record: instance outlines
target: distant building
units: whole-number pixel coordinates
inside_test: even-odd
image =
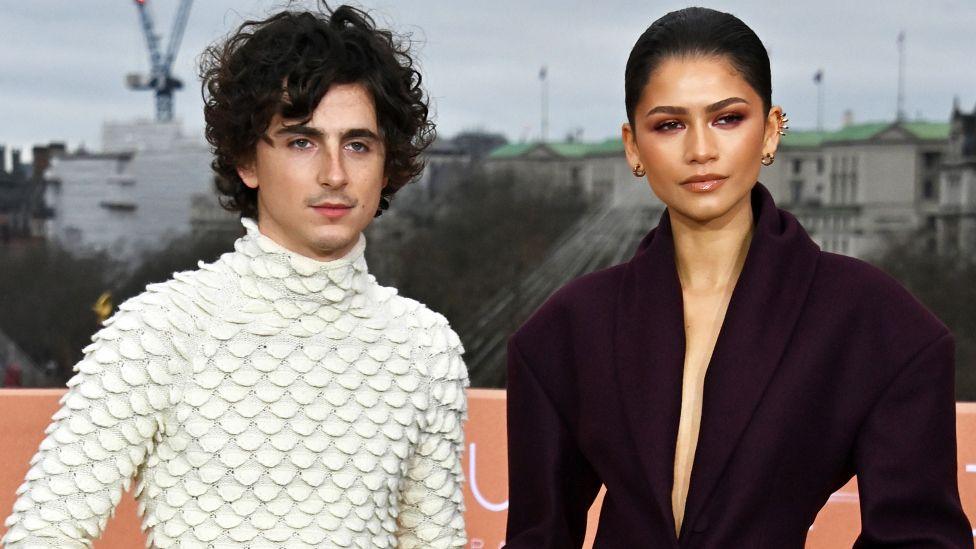
[[[474,156],[470,148],[472,142],[459,142],[453,139],[438,137],[423,153],[425,168],[419,177],[405,186],[395,194],[390,208],[375,222],[368,229],[368,238],[373,242],[383,241],[389,243],[400,241],[415,228],[431,226],[439,215],[445,211],[439,206],[444,202],[445,193],[454,185],[462,184],[473,168]],[[378,262],[384,259],[377,257],[373,260]],[[475,149],[479,142],[473,141]]]
[[[930,222],[934,227],[937,246],[941,253],[976,253],[976,107],[972,113],[963,113],[956,102],[951,116],[947,150],[938,176],[937,195],[938,207]]]
[[[770,190],[779,205],[795,214],[813,238],[824,250],[859,257],[863,257],[881,251],[892,236],[911,234],[927,227],[933,228],[939,209],[939,175],[949,136],[949,123],[905,122],[851,124],[833,132],[790,131],[781,142],[774,165],[762,169],[760,179]]]
[[[101,153],[79,151],[52,158],[45,177],[49,180],[45,200],[55,213],[46,226],[50,238],[77,252],[104,251],[113,257],[135,263],[143,252],[161,249],[172,238],[192,231],[196,215],[198,230],[210,227],[224,216],[228,224],[236,223],[235,215],[221,211],[214,192],[211,150],[201,139],[184,135],[179,122],[138,121],[125,123],[106,123],[103,127]]]
[[[11,165],[8,170],[6,159],[6,148],[0,145],[0,245],[29,240],[38,240],[44,237],[44,222],[51,215],[44,203],[45,182],[42,177],[50,158],[64,153],[64,143],[52,143],[46,146],[40,145],[33,147],[33,161],[30,165],[22,164],[20,151],[16,149],[11,150]]]
[[[529,179],[536,178],[542,181],[565,182],[568,187],[576,188],[592,201],[608,201],[613,207],[639,207],[663,210],[663,204],[659,201],[643,178],[635,178],[625,158],[622,141],[616,137],[600,142],[523,143],[506,145],[495,149],[486,159],[486,169],[495,172],[510,172]]]

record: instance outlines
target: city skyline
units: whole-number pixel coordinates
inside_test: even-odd
[[[550,97],[550,139],[559,140],[581,129],[583,140],[598,140],[618,135],[623,113],[623,68],[632,43],[653,19],[686,4],[669,1],[656,3],[616,2],[609,9],[606,4],[541,2],[528,7],[503,0],[477,12],[459,4],[439,5],[432,1],[413,3],[410,10],[389,0],[362,2],[380,24],[414,36],[440,134],[449,136],[471,128],[503,133],[512,141],[539,139],[540,131],[540,68],[546,65]],[[976,104],[976,74],[963,70],[976,54],[972,31],[976,26],[976,5],[959,1],[930,2],[924,10],[909,2],[830,2],[816,6],[772,5],[754,2],[711,2],[708,6],[731,11],[755,29],[771,53],[774,101],[783,105],[797,128],[815,128],[817,106],[814,73],[824,70],[825,127],[838,127],[845,110],[852,110],[855,122],[895,119],[898,60],[897,36],[906,32],[906,113],[909,119],[947,120],[956,96],[967,112]],[[54,140],[98,150],[102,121],[153,117],[153,94],[127,90],[122,81],[128,72],[146,72],[148,56],[133,2],[103,2],[93,7],[77,3],[44,5],[0,0],[6,15],[0,25],[10,44],[0,55],[0,90],[5,99],[0,110],[5,129],[0,142],[29,151],[30,145]],[[231,31],[246,18],[259,18],[284,5],[280,2],[218,0],[195,3],[173,71],[186,85],[175,97],[175,112],[189,134],[200,134],[203,125],[195,61],[205,46]],[[150,2],[165,44],[177,1]]]

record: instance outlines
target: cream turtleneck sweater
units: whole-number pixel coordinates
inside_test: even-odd
[[[459,547],[465,545],[461,460],[467,377],[460,341],[443,316],[376,283],[366,269],[364,237],[345,258],[322,263],[288,251],[260,233],[252,220],[244,219],[248,234],[235,243],[235,250],[193,272],[180,273],[121,305],[86,349],[23,484],[4,540],[7,547],[90,547],[133,478],[149,548]]]

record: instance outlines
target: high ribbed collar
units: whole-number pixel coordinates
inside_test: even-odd
[[[366,291],[375,281],[369,274],[365,257],[366,238],[361,234],[357,243],[349,253],[341,258],[329,261],[320,261],[289,250],[260,232],[255,221],[249,218],[242,218],[241,222],[247,233],[234,243],[235,253],[227,254],[222,258],[240,278],[242,291],[249,297],[269,301],[276,304],[286,301],[335,307],[342,310],[362,308],[366,303]]]

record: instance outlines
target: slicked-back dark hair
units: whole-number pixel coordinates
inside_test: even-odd
[[[267,139],[266,133],[274,114],[306,124],[322,98],[333,85],[357,83],[363,85],[373,99],[380,132],[385,144],[385,174],[389,182],[382,191],[378,215],[387,208],[393,195],[422,172],[424,165],[420,155],[434,139],[434,125],[428,118],[428,100],[421,86],[421,76],[410,53],[408,40],[398,38],[391,31],[377,28],[372,18],[361,10],[343,5],[333,10],[323,3],[318,11],[283,11],[261,21],[246,21],[228,38],[207,48],[201,57],[200,69],[207,139],[214,151],[213,167],[222,206],[247,217],[257,217],[257,191],[246,186],[237,173],[237,168],[253,161],[258,139]]]
[[[628,120],[633,126],[635,108],[652,73],[666,59],[677,57],[719,57],[727,59],[763,100],[764,111],[768,114],[771,107],[771,80],[769,60],[767,50],[753,30],[736,17],[730,14],[706,8],[690,7],[668,13],[652,23],[639,38],[632,49],[625,70],[625,103]]]

